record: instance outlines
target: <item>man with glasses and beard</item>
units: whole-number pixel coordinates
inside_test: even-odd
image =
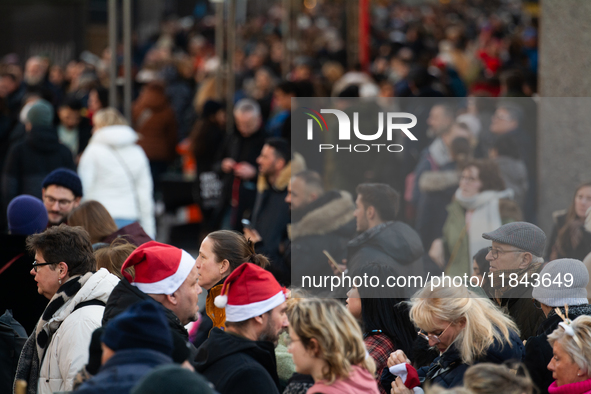
[[[52,172],[43,180],[42,187],[42,196],[43,202],[48,214],[49,227],[58,225],[66,222],[69,214],[73,209],[79,206],[83,194],[82,183],[76,172],[63,168],[58,168]]]
[[[268,394],[279,393],[279,381],[274,349],[277,345],[280,333],[286,330],[288,323],[286,313],[287,309],[285,291],[269,271],[250,263],[243,263],[226,278],[220,295],[214,300],[217,307],[226,309],[226,332],[216,327],[212,330],[209,337],[197,351],[195,369],[215,385],[215,389],[221,394],[254,393],[264,393]]]

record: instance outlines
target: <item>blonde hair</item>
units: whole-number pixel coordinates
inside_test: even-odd
[[[346,379],[351,371],[351,366],[356,365],[368,371],[373,375],[375,371],[375,363],[371,357],[366,357],[366,349],[364,344],[361,330],[355,319],[345,307],[337,301],[332,299],[324,299],[311,298],[294,300],[288,304],[288,317],[290,326],[300,339],[302,344],[306,348],[310,348],[312,337],[317,341],[319,348],[319,356],[327,363],[327,367],[322,371],[324,380],[330,385],[337,379]]]
[[[112,107],[108,107],[100,110],[96,112],[93,116],[92,120],[97,130],[98,129],[109,126],[118,125],[128,125],[128,122],[118,110]]]
[[[123,280],[123,276],[121,270],[122,265],[132,252],[136,249],[135,245],[131,244],[122,238],[116,238],[108,247],[104,247],[99,249],[94,252],[97,266],[97,270],[101,268],[106,268],[111,273]],[[134,268],[132,267],[125,270],[133,277],[135,276]]]
[[[591,374],[591,316],[582,315],[570,322],[569,327],[573,330],[575,335],[571,336],[566,333],[565,329],[560,326],[553,331],[548,337],[548,341],[552,347],[555,342],[559,342],[563,349],[573,360],[576,364],[588,374]]]
[[[435,319],[447,322],[456,323],[465,320],[465,326],[454,340],[455,345],[461,356],[463,363],[472,364],[476,359],[485,354],[488,349],[496,340],[504,346],[505,342],[512,346],[510,339],[510,330],[519,333],[518,328],[513,320],[502,312],[487,298],[481,298],[464,287],[434,286],[430,281],[425,287],[417,292],[411,300],[410,318],[415,325],[426,331],[430,332],[436,329]]]
[[[480,363],[467,369],[463,377],[464,386],[476,394],[495,394],[499,393],[516,394],[532,394],[534,391],[534,385],[524,365],[519,363],[511,366],[488,363]]]

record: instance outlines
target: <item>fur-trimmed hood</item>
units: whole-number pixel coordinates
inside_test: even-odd
[[[334,231],[346,225],[354,219],[353,213],[355,208],[351,195],[345,191],[335,191],[326,193],[317,200],[321,205],[305,214],[301,219],[291,225],[291,238],[294,240],[301,237],[313,235],[323,235]]]
[[[305,159],[299,153],[294,153],[292,160],[282,169],[273,186],[274,189],[278,191],[282,191],[286,189],[289,183],[293,169],[293,174],[296,174],[306,169]],[[257,181],[257,190],[259,193],[263,192],[269,188],[269,184],[265,176],[259,174]]]
[[[448,170],[446,171],[426,171],[420,176],[419,181],[419,189],[423,192],[432,192],[443,191],[451,187],[457,187],[459,184],[459,172],[455,170]]]

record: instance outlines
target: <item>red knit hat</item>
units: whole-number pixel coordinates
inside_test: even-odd
[[[126,260],[121,269],[122,275],[133,285],[146,294],[172,294],[182,285],[195,265],[196,260],[185,251],[170,245],[159,243],[155,241],[150,241],[138,247]],[[135,279],[124,270],[129,267],[135,267]]]
[[[226,321],[231,322],[241,322],[269,311],[285,302],[285,289],[277,281],[271,273],[260,267],[251,263],[243,263],[228,276],[224,282],[222,289],[221,294],[215,298],[214,303],[219,308],[225,308],[226,317]]]

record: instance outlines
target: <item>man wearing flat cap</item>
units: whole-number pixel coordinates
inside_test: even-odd
[[[526,340],[531,336],[535,335],[538,327],[544,318],[544,314],[532,302],[532,291],[537,278],[541,281],[539,274],[544,264],[543,256],[546,242],[546,234],[538,227],[528,222],[514,222],[502,226],[491,232],[483,234],[483,238],[493,241],[486,258],[490,263],[490,274],[486,276],[483,287],[489,296],[494,299],[503,310],[514,319],[520,331],[521,339]]]

